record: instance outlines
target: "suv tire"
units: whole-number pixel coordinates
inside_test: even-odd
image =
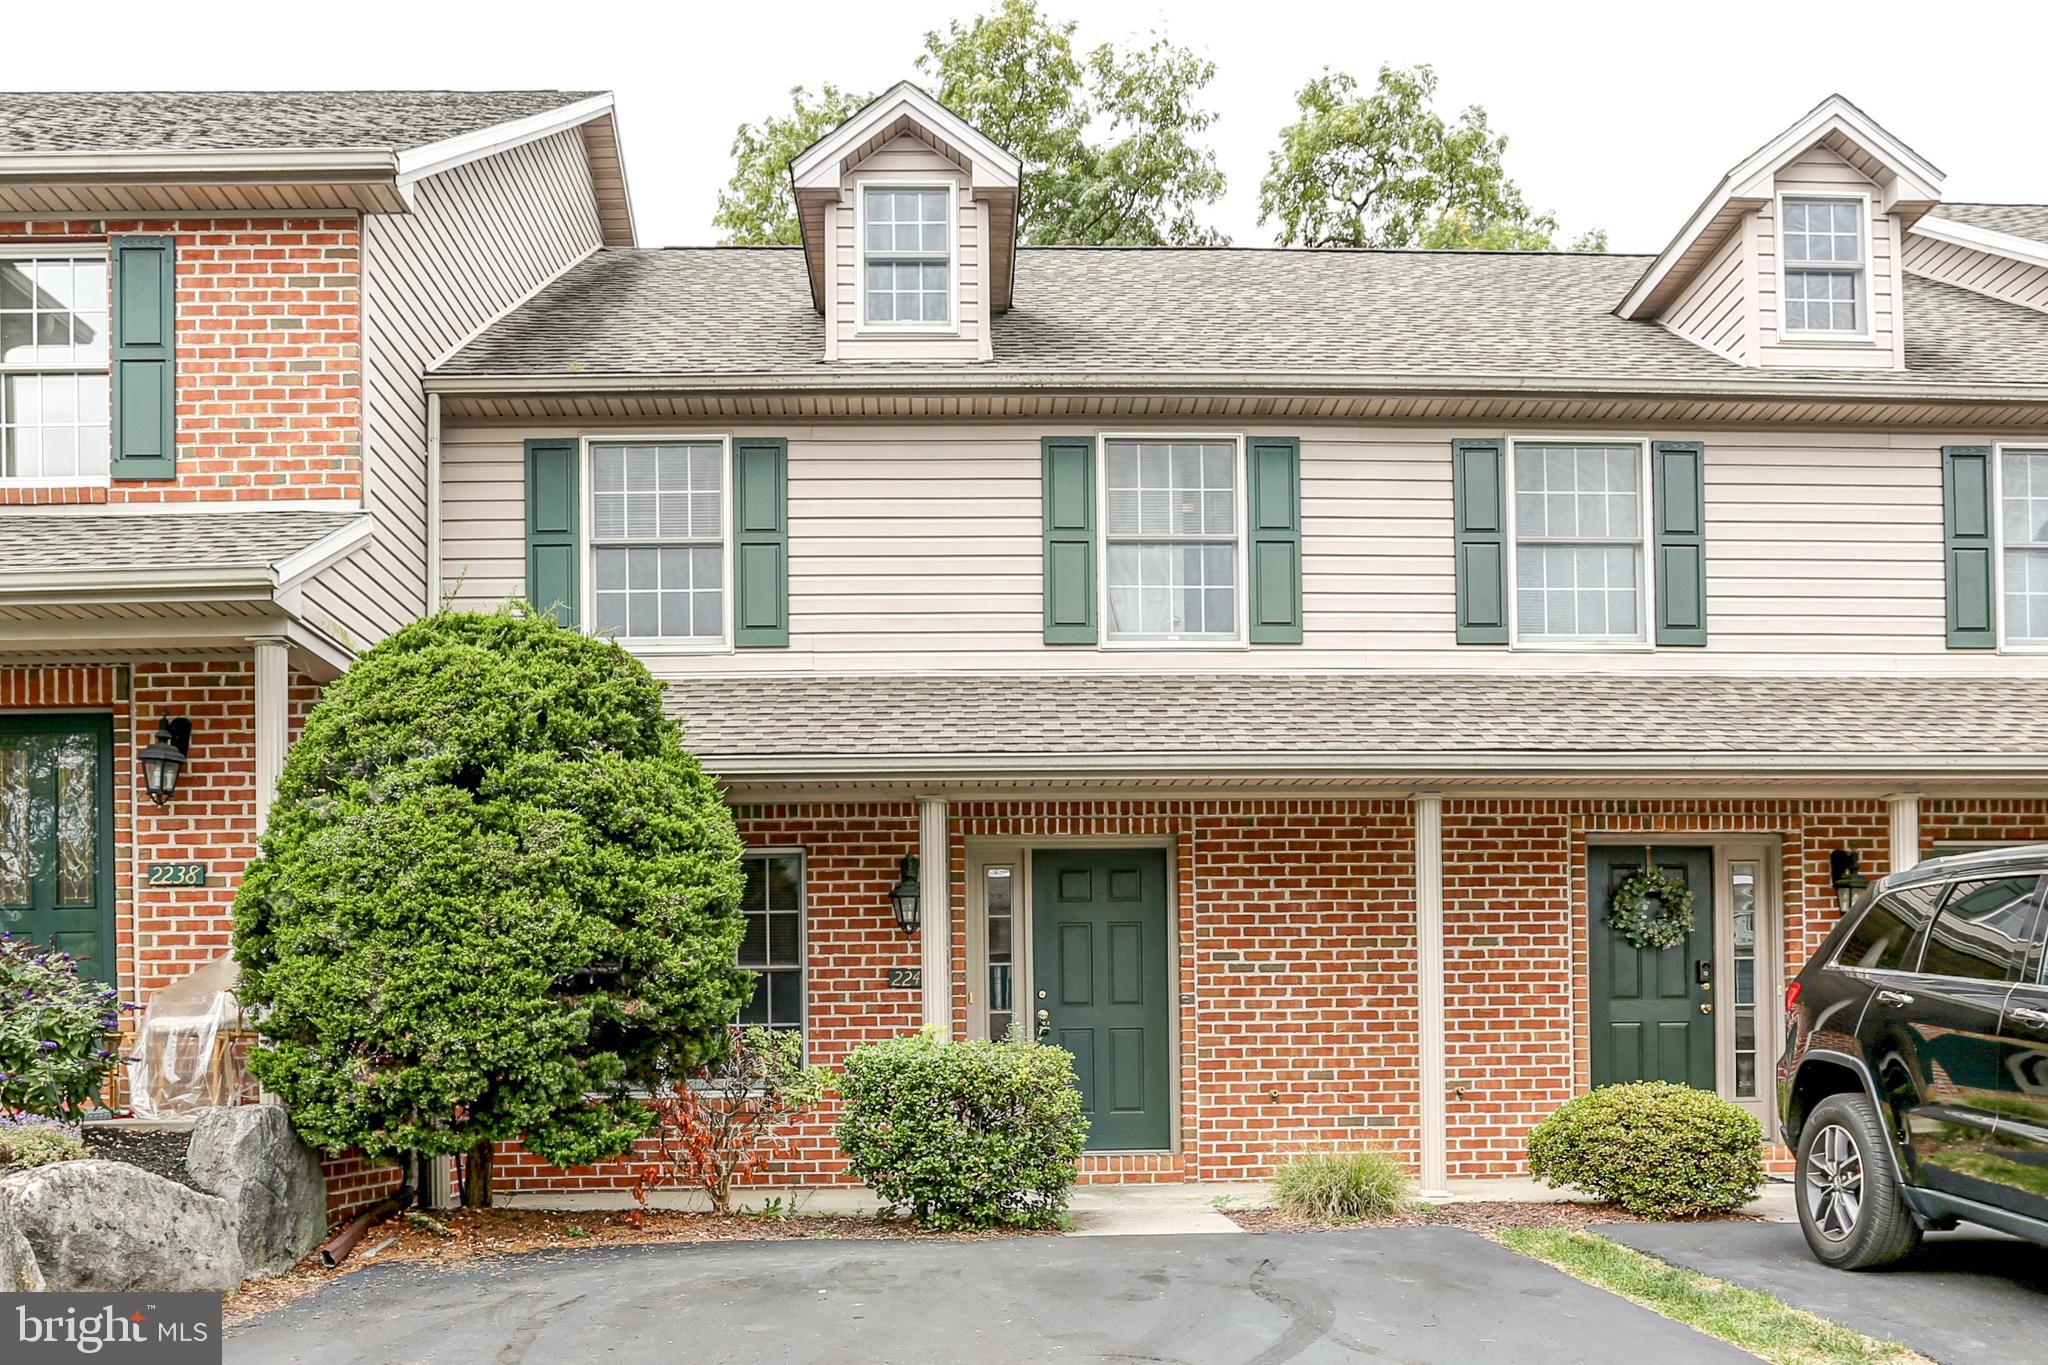
[[[1861,1094],[1841,1094],[1824,1099],[1803,1123],[1795,1176],[1795,1200],[1803,1233],[1814,1256],[1837,1270],[1862,1270],[1894,1263],[1912,1252],[1920,1244],[1921,1230],[1901,1196],[1895,1164],[1884,1129],[1870,1101]]]

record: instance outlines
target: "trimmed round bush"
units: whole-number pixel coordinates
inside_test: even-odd
[[[861,1047],[849,1054],[840,1086],[843,1104],[837,1139],[853,1173],[892,1206],[937,1229],[1056,1226],[1062,1217],[1088,1130],[1069,1052],[1026,1040],[945,1043],[923,1032]]]
[[[1290,1216],[1321,1222],[1343,1222],[1390,1215],[1406,1210],[1412,1199],[1412,1182],[1406,1169],[1393,1156],[1375,1149],[1331,1148],[1308,1149],[1285,1158],[1275,1169],[1270,1182],[1279,1208]]]
[[[1663,1081],[1606,1086],[1569,1101],[1531,1132],[1528,1145],[1531,1175],[1554,1186],[1572,1186],[1641,1217],[1670,1218],[1731,1211],[1753,1198],[1764,1182],[1761,1123],[1744,1108],[1705,1091]]]
[[[80,977],[74,958],[23,938],[0,934],[0,1069],[0,1116],[12,1111],[72,1119],[99,1101],[107,1075],[119,1059],[106,1047],[107,1037],[119,1028],[121,1008],[114,986]]]
[[[242,1002],[258,1011],[263,1040],[250,1069],[289,1104],[296,1129],[323,1149],[358,1148],[372,1157],[468,1153],[471,1202],[488,1192],[491,1143],[516,1138],[556,1166],[583,1165],[624,1153],[654,1122],[638,1091],[717,1059],[754,980],[734,964],[742,927],[740,840],[713,783],[684,750],[647,668],[620,648],[516,606],[490,614],[446,612],[409,625],[364,654],[324,694],[290,752],[259,851],[238,892],[234,938]]]

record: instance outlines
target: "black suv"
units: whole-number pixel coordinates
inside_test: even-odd
[[[1796,1196],[1800,1220],[1813,1254],[1832,1267],[1859,1269],[1895,1261],[1915,1248],[1923,1230],[1945,1229],[1965,1220],[2048,1244],[2048,913],[2043,910],[2048,844],[1937,858],[1879,881],[1833,931],[1787,990],[1787,1040],[1778,1075],[1782,1138],[1797,1155]]]

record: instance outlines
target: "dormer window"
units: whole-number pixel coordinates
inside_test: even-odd
[[[950,330],[954,327],[952,187],[946,186],[869,186],[862,189],[862,318],[866,327]]]
[[[1863,199],[1786,198],[1782,203],[1783,297],[1785,333],[1860,336],[1868,331],[1866,274],[1868,257]]]

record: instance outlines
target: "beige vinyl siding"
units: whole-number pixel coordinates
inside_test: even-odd
[[[1747,363],[1750,348],[1752,296],[1749,287],[1746,232],[1736,231],[1707,266],[1685,288],[1663,314],[1664,324],[1672,331],[1737,363]]]
[[[734,433],[789,437],[791,646],[721,655],[650,658],[655,671],[861,672],[972,669],[1252,670],[1449,670],[1992,671],[2035,668],[2033,661],[1944,647],[1939,446],[1954,433],[1732,429],[1610,430],[1612,437],[1704,440],[1707,447],[1709,647],[1604,653],[1460,647],[1454,644],[1450,440],[1486,430],[1396,426],[1259,426],[1303,436],[1305,645],[1244,650],[1047,647],[1041,641],[1039,437],[1089,428],[1042,425],[843,423],[738,427]],[[444,576],[464,604],[488,607],[519,590],[523,571],[521,442],[531,435],[579,433],[573,426],[458,427],[444,431]],[[1555,435],[1601,435],[1578,426]]]
[[[570,129],[417,182],[412,214],[367,217],[364,224],[364,410],[366,506],[377,515],[378,531],[371,544],[308,586],[308,608],[338,620],[356,647],[365,647],[424,611],[426,600],[426,407],[420,376],[448,350],[599,245],[602,231],[581,132]]]
[[[2048,269],[1995,254],[1939,241],[1914,233],[1907,234],[1903,268],[1910,273],[1966,288],[1995,298],[2048,312]]]
[[[988,359],[991,353],[986,290],[986,210],[970,196],[967,174],[921,139],[904,133],[860,161],[849,176],[842,202],[826,211],[827,250],[826,281],[828,328],[827,359],[843,360],[933,359],[971,361]],[[857,201],[864,185],[890,182],[950,184],[954,187],[957,241],[955,262],[958,333],[862,331],[859,307],[860,250]]]
[[[1753,274],[1757,296],[1757,358],[1759,364],[1809,368],[1899,368],[1904,364],[1903,335],[1899,304],[1902,293],[1896,221],[1881,211],[1882,196],[1877,186],[1860,171],[1829,150],[1815,146],[1778,173],[1775,188],[1777,196],[1869,194],[1869,256],[1865,277],[1871,326],[1869,339],[1831,344],[1825,341],[1785,340],[1781,337],[1780,280],[1776,197],[1757,211],[1749,233],[1755,264]]]

